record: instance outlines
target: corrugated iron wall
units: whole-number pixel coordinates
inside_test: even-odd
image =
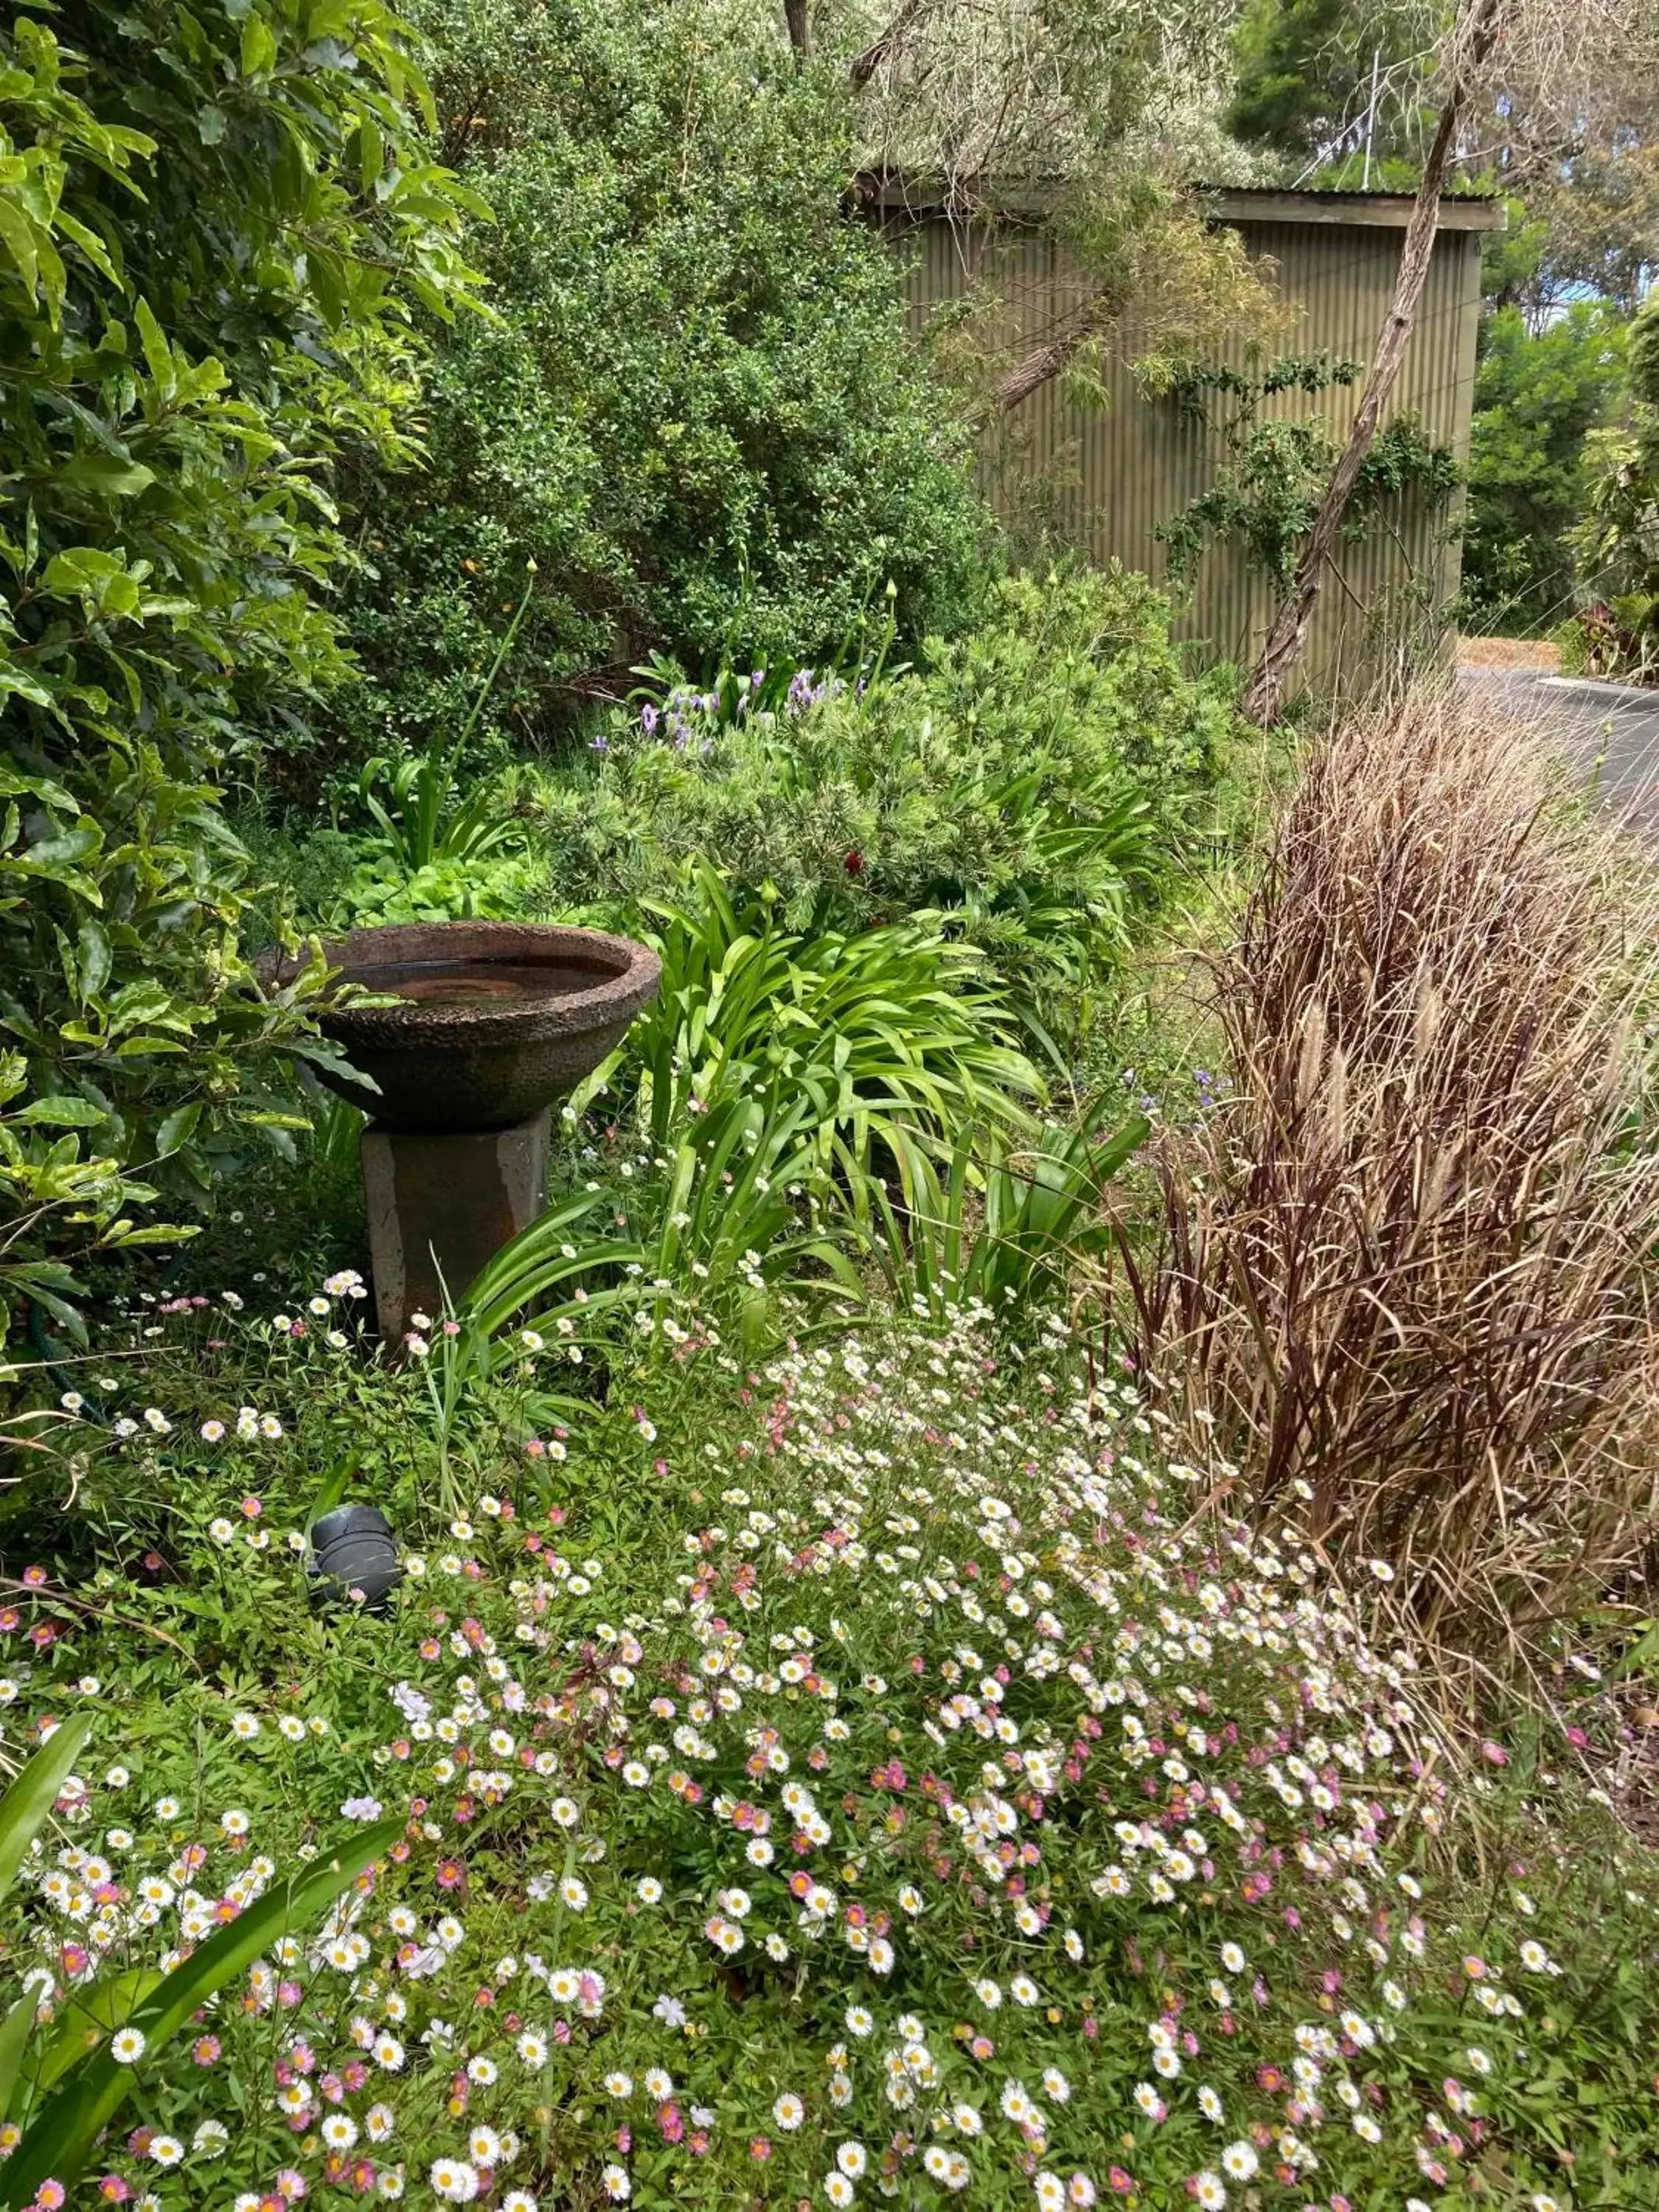
[[[982,471],[988,494],[1013,526],[1041,518],[1102,562],[1114,557],[1162,577],[1164,555],[1152,532],[1207,485],[1218,451],[1217,439],[1168,399],[1146,399],[1127,366],[1115,359],[1106,372],[1103,402],[1077,400],[1056,378],[1020,404],[988,442]],[[1316,617],[1307,672],[1316,682],[1364,672],[1404,626],[1421,627],[1421,602],[1440,606],[1458,585],[1458,549],[1453,523],[1462,495],[1437,505],[1411,495],[1383,504],[1363,540],[1342,544]],[[1042,339],[1092,289],[1060,245],[1039,229],[1015,225],[961,225],[932,215],[889,233],[908,262],[909,299],[916,323],[982,283],[1000,303],[984,327],[985,340],[1017,356]],[[1277,350],[1369,361],[1393,293],[1403,233],[1391,225],[1239,222],[1248,252],[1269,257],[1293,319]],[[1390,411],[1417,413],[1430,437],[1467,459],[1480,296],[1480,234],[1446,229],[1439,235],[1425,295]],[[1273,588],[1229,546],[1205,556],[1182,608],[1182,631],[1209,641],[1220,659],[1251,658],[1272,615]],[[1358,386],[1318,395],[1279,394],[1262,414],[1318,415],[1343,436],[1359,398]],[[1224,349],[1220,358],[1244,367],[1243,346]]]

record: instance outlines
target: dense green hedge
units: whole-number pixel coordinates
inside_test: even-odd
[[[1586,511],[1593,475],[1586,439],[1615,414],[1626,392],[1626,325],[1608,303],[1583,300],[1540,331],[1529,331],[1518,307],[1500,307],[1483,325],[1468,468],[1468,509],[1463,544],[1463,584],[1472,620],[1511,634],[1553,627],[1571,611],[1579,580],[1570,537]]]
[[[530,805],[559,895],[568,901],[649,900],[670,894],[686,856],[701,854],[777,908],[792,929],[859,929],[908,915],[944,912],[951,930],[984,950],[1045,1032],[1072,1033],[1126,942],[1134,911],[1150,905],[1184,863],[1194,799],[1214,781],[1234,723],[1230,674],[1193,675],[1171,637],[1170,604],[1139,574],[1082,568],[1002,580],[972,635],[926,640],[912,668],[798,673],[786,690],[772,673],[730,675],[711,692],[681,688],[636,713],[620,711],[587,757],[593,765],[541,779]]]
[[[428,0],[419,14],[435,46],[443,144],[495,210],[473,241],[490,278],[494,319],[470,319],[442,337],[426,399],[427,467],[362,484],[362,541],[373,568],[351,602],[352,632],[375,683],[353,703],[353,731],[363,749],[422,740],[434,720],[458,720],[532,556],[538,592],[495,705],[520,738],[559,726],[585,692],[626,688],[629,665],[659,647],[696,665],[720,653],[815,661],[837,648],[893,580],[903,634],[964,623],[970,614],[988,520],[969,480],[964,432],[909,345],[893,258],[842,201],[854,160],[842,86],[828,74],[795,72],[779,39],[726,9],[562,0],[529,11],[501,0]]]

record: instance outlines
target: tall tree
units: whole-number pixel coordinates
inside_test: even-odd
[[[1590,504],[1587,439],[1612,417],[1626,391],[1626,323],[1606,301],[1577,300],[1536,331],[1528,328],[1518,307],[1500,307],[1483,328],[1468,474],[1468,507],[1463,543],[1463,598],[1476,618],[1500,629],[1558,623],[1573,601],[1576,568],[1568,538]]]
[[[1358,151],[1379,162],[1420,149],[1419,28],[1407,12],[1384,0],[1255,0],[1239,27],[1237,41],[1237,81],[1227,113],[1228,126],[1243,142],[1280,155],[1303,171]]]
[[[29,1090],[0,1143],[0,1304],[9,1267],[44,1304],[64,1281],[47,1249],[84,1243],[118,1212],[127,1165],[148,1178],[126,1192],[142,1204],[163,1187],[189,1203],[228,1160],[283,1136],[293,1113],[260,1085],[296,1019],[256,986],[237,941],[248,870],[216,805],[272,720],[292,734],[317,698],[349,672],[330,590],[350,550],[333,520],[333,486],[348,456],[383,469],[411,458],[417,309],[443,317],[471,292],[459,239],[469,197],[429,161],[422,120],[428,98],[401,20],[378,0],[131,0],[120,8],[64,0],[0,26],[0,1101]]]
[[[1018,301],[999,301],[1000,349],[985,389],[991,411],[1006,415],[1133,322],[1143,348],[1180,349],[1264,314],[1267,290],[1251,280],[1231,235],[1210,230],[1192,184],[1224,182],[1240,171],[1240,154],[1220,122],[1232,69],[1231,38],[1243,0],[817,0],[811,32],[817,52],[838,58],[857,96],[855,124],[863,167],[940,199],[966,219],[993,206],[1007,186],[1042,187],[1043,222],[1064,243],[1080,276],[1075,296],[1057,318],[1028,324]]]
[[[1310,623],[1348,504],[1386,412],[1418,315],[1437,234],[1440,199],[1458,158],[1476,166],[1501,145],[1524,148],[1530,162],[1540,162],[1585,131],[1586,118],[1618,103],[1625,72],[1653,69],[1659,52],[1659,28],[1647,0],[1455,0],[1441,21],[1431,89],[1439,113],[1404,240],[1395,293],[1381,331],[1352,429],[1304,548],[1295,576],[1275,615],[1247,690],[1245,709],[1259,723],[1274,720],[1304,651]]]

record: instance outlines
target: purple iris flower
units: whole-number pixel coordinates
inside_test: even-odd
[[[821,695],[813,685],[811,668],[800,668],[795,672],[789,684],[786,703],[790,712],[798,714],[805,711]]]

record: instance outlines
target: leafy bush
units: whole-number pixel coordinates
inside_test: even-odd
[[[572,1330],[573,1309],[541,1309],[549,1288],[627,1304],[648,1340],[668,1320],[665,1344],[729,1328],[750,1357],[784,1340],[806,1301],[828,1299],[844,1312],[866,1302],[856,1263],[878,1247],[892,1254],[904,1239],[880,1180],[923,1143],[961,1128],[964,1147],[1025,1118],[1019,1102],[1040,1087],[1030,1063],[1007,1042],[1002,995],[982,981],[976,953],[914,924],[795,937],[755,893],[732,895],[706,863],[695,871],[681,902],[654,910],[662,988],[618,1048],[562,1111],[573,1141],[586,1103],[603,1108],[604,1139],[570,1163],[579,1188],[504,1248],[459,1302],[464,1337],[491,1339],[517,1317],[538,1334]],[[592,1164],[607,1176],[616,1248],[573,1243],[570,1223],[592,1208]],[[1032,1265],[1054,1241],[1033,1235]]]
[[[1604,302],[1578,301],[1536,334],[1528,330],[1518,307],[1503,307],[1483,324],[1468,469],[1468,506],[1463,539],[1463,593],[1468,610],[1465,621],[1506,631],[1554,626],[1570,611],[1577,586],[1570,536],[1583,517],[1589,489],[1586,436],[1607,420],[1625,382],[1625,324]]]
[[[375,573],[352,603],[352,634],[376,682],[351,704],[352,729],[366,749],[425,744],[431,731],[455,727],[531,556],[538,589],[492,719],[520,742],[568,724],[580,693],[611,684],[653,645],[696,665],[718,653],[817,660],[836,649],[893,580],[904,633],[965,621],[974,599],[988,520],[971,487],[965,434],[909,346],[896,267],[878,238],[841,204],[854,162],[846,90],[826,72],[797,72],[773,25],[706,0],[673,9],[567,0],[529,9],[499,0],[428,0],[415,12],[434,41],[442,143],[494,210],[471,243],[491,282],[492,319],[471,319],[442,338],[425,394],[428,463],[417,476],[368,476],[356,493]]]
[[[316,595],[344,548],[330,519],[329,473],[347,447],[394,462],[410,450],[399,421],[413,356],[404,323],[413,303],[443,313],[467,283],[455,249],[459,203],[422,153],[412,116],[425,96],[397,21],[378,1],[139,0],[118,10],[77,7],[0,30],[0,319],[6,327],[7,404],[0,412],[0,562],[9,582],[0,642],[6,733],[0,761],[0,1020],[38,1099],[64,1101],[64,1142],[106,1180],[130,1168],[185,1196],[290,1118],[266,1071],[301,1029],[297,1009],[272,1010],[252,986],[236,939],[249,893],[245,859],[216,810],[216,788],[246,752],[244,717],[259,714],[292,729],[346,667],[334,622]]]
[[[802,673],[778,707],[744,710],[690,704],[666,716],[654,705],[613,726],[587,772],[547,780],[541,801],[555,879],[569,897],[598,901],[659,896],[688,853],[706,854],[743,883],[776,898],[790,928],[851,930],[913,915],[940,914],[1021,988],[1028,1015],[1069,994],[1071,1021],[1125,939],[1134,907],[1155,896],[1179,860],[1187,803],[1210,777],[1232,720],[1225,678],[1188,676],[1170,637],[1168,605],[1139,576],[1083,570],[1000,585],[994,618],[959,641],[929,640],[921,667],[864,685]]]
[[[941,1162],[940,1149],[908,1131],[899,1132],[893,1145],[900,1200],[873,1179],[852,1195],[894,1278],[895,1304],[940,1322],[963,1305],[981,1305],[1003,1325],[1015,1325],[1065,1297],[1092,1261],[1110,1253],[1113,1231],[1103,1207],[1106,1185],[1150,1134],[1150,1124],[1139,1114],[1107,1136],[1102,1133],[1109,1102],[1103,1096],[1084,1106],[1074,1126],[1050,1122],[1030,1139],[1002,1130],[963,1132]]]
[[[1592,433],[1589,441],[1589,507],[1572,540],[1586,584],[1602,598],[1582,619],[1595,672],[1650,678],[1659,659],[1659,301],[1650,298],[1630,325],[1626,349],[1632,403],[1625,425]]]
[[[858,1159],[867,1156],[872,1134],[919,1120],[933,1127],[1018,1116],[1018,1097],[1038,1088],[1032,1067],[1007,1041],[1002,994],[982,978],[980,956],[929,927],[892,924],[849,935],[823,928],[801,937],[781,927],[775,907],[752,892],[734,897],[706,863],[692,872],[690,897],[651,910],[659,925],[652,938],[664,963],[660,992],[632,1028],[617,1059],[641,1076],[642,1115],[655,1142],[721,1098],[744,1095],[773,1104],[804,1102],[817,1120],[825,1155],[836,1135]]]
[[[74,1301],[82,1289],[70,1261],[79,1255],[158,1243],[176,1243],[195,1233],[194,1224],[150,1223],[141,1228],[124,1209],[155,1200],[156,1188],[122,1171],[112,1159],[83,1157],[77,1133],[103,1119],[98,1107],[76,1097],[39,1097],[15,1104],[28,1086],[27,1064],[21,1054],[0,1054],[0,1379],[11,1379],[4,1361],[14,1311],[31,1304],[79,1342],[86,1342],[86,1325]],[[163,1126],[156,1139],[163,1156],[189,1121]]]
[[[103,1542],[77,1584],[43,1564],[0,1621],[29,1656],[5,1676],[16,1742],[67,1710],[90,1710],[94,1738],[3,1938],[3,1997],[63,2018],[111,1952],[139,1972],[239,1918],[339,1821],[397,1820],[402,1835],[321,1929],[274,1941],[180,2039],[130,2051],[120,2124],[74,2208],[167,2190],[185,2208],[335,2188],[500,2203],[854,2203],[888,2188],[911,2203],[1246,2205],[1271,2188],[1370,2204],[1501,2200],[1620,2206],[1653,2159],[1653,1883],[1612,1827],[1533,1820],[1435,1759],[1405,1654],[1385,1660],[1310,1551],[1194,1514],[1194,1469],[1162,1467],[1132,1390],[1092,1382],[1060,1325],[1048,1327],[1042,1367],[1004,1364],[975,1328],[855,1339],[742,1375],[716,1344],[680,1344],[642,1403],[626,1379],[591,1430],[501,1460],[413,1557],[386,1615],[310,1601],[301,1562],[320,1437],[339,1420],[408,1436],[411,1386],[331,1348],[340,1285],[314,1322],[167,1319],[81,1444],[88,1492],[162,1507],[158,1543]],[[1492,1851],[1484,1875],[1460,1875],[1468,1821]],[[115,2057],[112,2012],[91,2063]]]
[[[1231,1066],[1223,1096],[1164,1150],[1165,1241],[1154,1267],[1129,1254],[1139,1292],[1137,1359],[1180,1402],[1212,1421],[1261,1511],[1303,1518],[1322,1545],[1352,1561],[1381,1561],[1419,1628],[1493,1656],[1536,1653],[1561,1624],[1638,1569],[1656,1530],[1649,1429],[1656,1374],[1646,1277],[1659,1228],[1659,1156],[1646,1120],[1652,1067],[1643,1035],[1658,977],[1650,897],[1612,834],[1573,809],[1554,758],[1535,730],[1493,709],[1419,698],[1335,733],[1311,760],[1232,945],[1207,964]]]
[[[500,1357],[496,1339],[511,1358],[516,1344],[559,1334],[567,1354],[580,1326],[608,1306],[622,1307],[635,1335],[630,1364],[642,1380],[653,1358],[684,1358],[684,1346],[733,1342],[748,1358],[773,1354],[815,1304],[830,1298],[845,1316],[864,1304],[843,1188],[825,1164],[823,1123],[806,1096],[764,1102],[734,1092],[678,1123],[659,1151],[647,1148],[626,1122],[610,1126],[598,1157],[616,1181],[603,1185],[586,1179],[579,1192],[556,1201],[491,1260],[461,1298],[451,1405],[463,1423],[477,1415],[477,1390]],[[571,1221],[589,1212],[602,1193],[613,1233],[587,1246],[572,1242]],[[507,1324],[522,1322],[530,1336],[514,1339]],[[563,1419],[592,1408],[568,1402]]]

